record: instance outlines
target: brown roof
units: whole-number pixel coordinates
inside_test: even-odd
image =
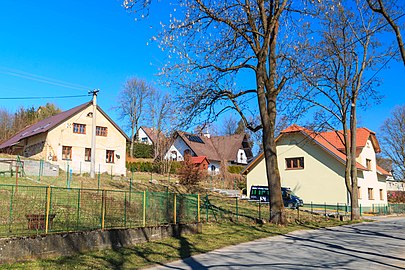
[[[153,143],[155,143],[157,140],[158,136],[159,136],[161,140],[165,140],[166,138],[162,131],[158,135],[158,130],[157,130],[154,128],[152,128],[141,126],[140,129],[141,127],[152,142]]]
[[[0,149],[7,148],[19,143],[23,139],[42,133],[46,132],[54,128],[67,119],[73,116],[86,108],[92,104],[92,101],[90,101],[58,114],[47,118],[29,126],[22,130],[12,137],[6,141],[0,144]],[[128,136],[124,133],[112,119],[99,107],[98,108],[103,115],[122,133],[127,140],[129,140]]]
[[[201,136],[181,131],[177,131],[176,133],[189,147],[197,156],[206,156],[209,160],[220,161],[224,160],[229,161],[235,161],[237,158],[237,154],[239,149],[243,148],[242,143],[246,136],[245,134],[241,134],[226,136],[213,136],[209,138],[205,136]]]

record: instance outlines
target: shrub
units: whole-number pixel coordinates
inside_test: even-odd
[[[228,172],[232,174],[240,174],[244,168],[244,166],[236,165],[230,165],[232,166],[228,166]]]
[[[134,157],[139,158],[153,158],[154,154],[154,150],[153,145],[151,145],[140,143],[134,143],[134,149],[133,151]]]
[[[178,175],[180,180],[180,184],[188,186],[197,185],[200,181],[206,177],[207,172],[205,169],[201,168],[195,164],[192,163],[191,158],[188,157],[190,156],[186,156],[184,161],[182,162],[181,166],[178,171]]]

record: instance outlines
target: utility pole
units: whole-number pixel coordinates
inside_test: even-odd
[[[92,124],[92,130],[91,149],[91,159],[90,172],[90,176],[91,178],[95,178],[95,167],[96,147],[96,122],[97,102],[97,94],[99,91],[99,89],[95,89],[91,91],[88,93],[93,95],[93,105]]]

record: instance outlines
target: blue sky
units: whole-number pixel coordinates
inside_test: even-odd
[[[151,10],[149,18],[135,22],[134,15],[125,11],[119,0],[98,1],[92,0],[51,1],[4,0],[0,2],[0,91],[1,97],[83,95],[90,89],[97,88],[101,89],[98,101],[102,108],[108,112],[114,120],[121,124],[115,112],[111,109],[124,82],[133,75],[151,81],[157,81],[158,68],[162,66],[165,56],[158,48],[156,44],[148,44],[149,40],[159,29],[159,22],[167,18],[167,5],[161,3]],[[384,79],[378,91],[385,97],[380,104],[371,106],[367,110],[359,112],[359,125],[377,131],[394,106],[405,104],[405,69],[400,62],[390,61],[390,69],[378,73]],[[51,101],[65,110],[89,100],[90,96],[79,98],[52,100],[0,100],[0,106],[13,111],[20,106],[38,106]],[[66,83],[49,84],[40,81],[32,75],[44,76],[47,81],[56,80],[84,87],[79,89],[75,89],[59,86]],[[10,74],[20,74],[15,77]]]

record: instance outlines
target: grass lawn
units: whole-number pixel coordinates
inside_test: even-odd
[[[224,222],[203,224],[203,233],[196,235],[188,235],[178,238],[171,238],[140,244],[130,247],[113,250],[106,250],[94,252],[68,257],[64,257],[7,265],[1,265],[0,269],[45,269],[49,270],[54,269],[136,269],[145,267],[149,265],[160,264],[189,257],[189,256],[207,252],[219,248],[265,237],[274,236],[287,233],[295,230],[306,229],[314,229],[327,226],[336,226],[350,223],[336,220],[325,220],[320,218],[319,220],[315,220],[304,224],[293,223],[285,227],[268,224],[260,225],[241,223]]]

